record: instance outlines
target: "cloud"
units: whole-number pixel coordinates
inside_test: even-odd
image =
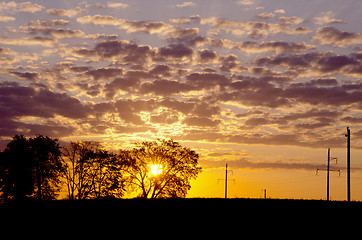
[[[284,14],[287,12],[283,9],[276,9],[278,10],[274,10],[274,13]]]
[[[343,23],[345,22],[339,19],[333,18],[333,17],[337,14],[331,11],[326,11],[328,12],[323,12],[322,11],[321,16],[315,17],[315,20],[316,24],[321,25],[337,23]]]
[[[174,58],[179,59],[187,57],[191,57],[191,54],[192,56],[194,51],[191,47],[185,46],[186,45],[179,43],[181,44],[171,44],[168,46],[159,48],[159,52],[158,52],[160,57],[169,58]]]
[[[57,114],[66,117],[76,119],[86,117],[89,113],[90,107],[82,104],[79,100],[64,93],[57,93],[44,89],[35,90],[34,88],[20,86],[17,84],[12,84],[7,83],[0,85],[1,107],[1,117],[13,119],[17,117],[26,116],[44,117],[49,118],[53,117]]]
[[[54,20],[35,20],[31,21],[25,26],[20,27],[23,29],[25,27],[25,30],[32,29],[32,28],[37,29],[41,29],[53,26],[65,26],[69,24],[69,21],[61,19],[58,19]]]
[[[175,39],[186,39],[193,36],[197,35],[199,33],[199,29],[197,28],[173,28],[166,33],[167,37]]]
[[[198,51],[198,55],[200,59],[201,62],[206,63],[207,63],[216,59],[217,59],[217,53],[214,51],[207,49],[202,49]]]
[[[188,2],[184,2],[181,4],[177,4],[176,7],[183,8],[183,7],[187,7],[196,6],[196,5],[197,4],[190,1],[186,1]]]
[[[116,19],[115,17],[108,15],[94,15],[92,16],[88,15],[81,17],[77,18],[78,22],[83,24],[87,23],[91,23],[97,25],[108,25],[119,26],[119,29],[127,30],[128,33],[139,32],[143,32],[151,34],[158,33],[162,33],[168,30],[172,29],[172,26],[163,22],[143,21],[138,21],[122,19]]]
[[[92,49],[80,48],[76,48],[72,49],[72,54],[78,57],[81,57],[93,59],[96,61],[103,60],[110,60],[114,59],[124,63],[130,63],[144,65],[142,64],[147,64],[148,60],[153,58],[155,54],[155,50],[148,46],[138,45],[134,43],[130,43],[129,41],[122,40],[120,41],[115,40],[111,41],[106,41],[95,44],[97,45]]]
[[[120,25],[121,23],[122,22],[112,16],[95,15],[93,16],[88,15],[86,16],[85,16],[77,18],[77,20],[78,22],[83,24],[86,23],[92,23],[96,25]]]
[[[34,13],[42,10],[44,7],[38,4],[34,4],[30,2],[25,2],[17,4],[17,8],[18,8],[20,12],[25,12]]]
[[[56,29],[44,28],[42,29],[37,29],[39,30],[32,29],[32,32],[40,32],[46,35],[50,35],[58,39],[66,38],[70,38],[83,37],[85,33],[79,30],[63,29]]]
[[[42,10],[45,8],[41,5],[29,2],[17,3],[13,2],[15,1],[11,1],[9,2],[4,2],[0,3],[0,11],[15,12],[23,12],[34,13]]]
[[[177,123],[179,120],[179,115],[176,113],[178,112],[170,111],[165,111],[159,114],[151,115],[150,120],[150,121],[154,123],[165,124],[170,124]]]
[[[50,29],[48,33],[54,37],[57,38],[71,38],[80,37],[84,36],[84,32],[80,31],[80,30],[62,29]]]
[[[140,93],[145,93],[143,94],[152,93],[155,95],[159,95],[168,96],[174,94],[176,94],[182,92],[184,93],[188,91],[192,90],[192,87],[187,85],[188,84],[183,83],[173,80],[155,80],[152,82],[146,82],[141,84],[140,89]]]
[[[0,22],[5,22],[14,21],[17,19],[15,17],[9,16],[0,16]]]
[[[134,101],[130,100],[118,100],[113,104],[114,108],[112,108],[112,112],[115,110],[119,117],[127,123],[131,123],[135,125],[142,125],[145,123],[144,122],[141,118],[138,113],[142,111],[152,112],[157,106],[157,103],[153,100],[138,100]]]
[[[169,19],[169,22],[177,24],[188,24],[192,21],[191,20],[186,18],[181,18],[183,19]]]
[[[257,13],[256,17],[262,19],[267,19],[275,17],[276,16],[272,13],[265,12],[258,14]]]
[[[104,79],[111,79],[123,73],[123,69],[115,68],[98,68],[100,69],[90,70],[86,72],[85,71],[85,75],[91,76],[96,81]]]
[[[67,26],[70,22],[62,19],[57,19],[59,20],[45,20],[41,21],[39,20],[31,21],[27,24],[19,28],[22,32],[32,34],[36,34],[41,33],[45,35],[50,35],[56,38],[69,38],[80,37],[84,36],[84,32],[83,32],[79,30],[63,29],[60,28],[54,29],[50,27],[57,26],[62,26],[60,27]]]
[[[0,43],[10,45],[39,45],[49,47],[53,47],[54,45],[57,41],[53,39],[45,37],[32,37],[18,38],[14,38],[0,37]]]
[[[298,128],[307,128],[305,127],[311,128],[311,126],[317,127],[328,126],[335,122],[338,117],[342,115],[341,112],[324,109],[312,108],[313,109],[303,112],[286,113],[284,116],[274,116],[270,114],[266,114],[264,113],[261,117],[260,115],[256,117],[254,116],[247,119],[244,123],[245,126],[252,127],[256,127],[264,125],[270,125],[274,124],[280,127],[285,126],[291,126],[295,125]],[[308,123],[305,122],[308,121]]]
[[[293,85],[284,91],[284,96],[288,98],[297,100],[301,103],[307,103],[313,105],[335,106],[350,105],[354,103],[359,103],[362,99],[361,91],[354,91],[350,92],[345,90],[343,87],[338,87],[322,88],[315,86],[301,85],[295,86]]]
[[[290,17],[288,17],[282,16],[284,17],[279,17],[278,20],[285,24],[299,24],[303,22],[303,19],[299,17],[294,16]]]
[[[249,41],[248,42],[234,43],[234,48],[250,53],[271,52],[301,52],[313,49],[315,49],[315,46],[311,45],[307,45],[306,43],[298,43],[277,41],[265,42],[261,42],[261,43]]]
[[[192,73],[187,76],[188,83],[193,86],[197,89],[201,90],[202,89],[209,89],[213,88],[217,86],[222,86],[220,87],[226,86],[230,83],[230,79],[225,76],[221,74],[211,73]]]
[[[362,44],[362,34],[360,33],[355,33],[351,32],[341,31],[333,27],[325,27],[318,29],[317,34],[313,37],[313,41],[314,40],[321,44],[328,44],[333,45],[337,47],[346,47],[350,45],[353,45]]]
[[[250,0],[242,0],[234,2],[239,5],[246,6],[254,5],[256,3],[254,1]]]
[[[240,103],[247,106],[262,106],[272,108],[287,107],[291,105],[291,101],[283,95],[285,90],[268,81],[265,81],[262,77],[261,79],[251,78],[246,78],[240,80],[234,81],[230,84],[230,88],[235,91],[231,91],[220,93],[214,96],[220,101],[225,102],[233,102]]]
[[[9,72],[9,73],[18,77],[22,79],[24,79],[32,81],[36,79],[37,79],[38,75],[38,73],[34,72],[27,72],[21,73],[23,72],[11,71],[13,72]]]
[[[221,122],[220,120],[213,120],[209,118],[205,117],[188,117],[182,122],[185,123],[187,125],[191,126],[208,127],[214,127],[218,126]]]
[[[223,143],[244,144],[255,144],[275,146],[294,146],[316,148],[326,148],[331,147],[336,148],[345,147],[345,138],[335,136],[331,134],[327,136],[312,134],[308,136],[303,134],[299,131],[292,132],[270,133],[261,133],[263,132],[253,133],[248,132],[237,134],[231,134],[216,132],[211,132],[207,129],[199,130],[185,130],[182,135],[177,136],[173,136],[173,139],[178,140],[201,141],[207,141]],[[345,136],[341,133],[344,131],[340,129],[340,136]]]
[[[111,2],[107,3],[107,6],[111,8],[126,8],[130,5],[124,3],[116,2]]]
[[[136,78],[129,77],[127,78],[117,78],[115,79],[111,82],[106,84],[105,87],[106,97],[109,98],[113,98],[113,97],[118,91],[119,90],[128,91],[126,92],[131,92],[132,88],[133,88],[140,85],[140,80]]]
[[[76,127],[64,125],[58,122],[54,122],[50,121],[39,124],[33,123],[26,123],[18,121],[7,119],[3,119],[0,123],[0,136],[13,136],[17,134],[29,135],[32,136],[40,134],[43,135],[55,137],[64,137],[73,135],[76,131]]]
[[[163,22],[143,21],[135,21],[120,19],[119,22],[120,24],[119,28],[127,30],[128,33],[139,32],[143,32],[151,34],[158,33],[162,33],[167,30],[171,28],[171,26]]]
[[[9,48],[0,48],[0,61],[2,65],[3,63],[4,70],[2,71],[6,71],[7,64],[8,65],[9,65],[22,61],[26,60],[27,61],[36,61],[39,59],[39,55],[36,53],[35,53],[15,52]],[[14,70],[10,70],[8,71],[12,71]]]
[[[262,57],[254,61],[257,66],[281,66],[289,68],[290,71],[294,70],[304,72],[308,71],[309,74],[321,75],[337,73],[342,73],[346,75],[358,76],[362,75],[361,60],[357,55],[353,54],[348,56],[344,55],[337,55],[330,52],[310,52],[312,53],[296,54],[279,54],[275,56],[269,57]]]
[[[324,169],[326,165],[319,164],[315,164],[308,162],[304,162],[292,160],[282,161],[252,161],[245,158],[238,158],[240,159],[228,160],[228,166],[234,169],[243,169],[247,168],[254,169],[281,169],[306,170],[311,171],[311,170],[315,171],[317,169]],[[225,161],[201,160],[203,168],[220,168],[225,166]]]
[[[65,16],[70,18],[87,12],[87,10],[86,9],[82,9],[79,7],[78,7],[71,9],[67,10],[63,9],[48,9],[47,12],[48,14],[58,16]]]
[[[221,18],[212,17],[210,18],[201,19],[201,24],[203,25],[208,24],[215,27],[217,31],[215,32],[225,32],[234,34],[239,35],[244,32],[246,32],[250,38],[257,39],[267,36],[271,34],[280,34],[280,33],[293,35],[296,34],[304,34],[310,32],[305,28],[293,28],[292,29],[293,25],[299,24],[302,20],[300,18],[296,17],[283,18],[279,19],[282,23],[271,23],[259,21],[247,21],[249,22],[241,21],[233,21]],[[242,33],[240,29],[244,30]],[[303,29],[305,31],[300,31]]]

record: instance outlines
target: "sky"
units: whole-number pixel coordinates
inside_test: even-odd
[[[362,35],[361,20],[362,2],[358,0],[326,0],[310,1],[288,0],[214,0],[184,1],[168,0],[76,1],[60,0],[56,1],[32,0],[31,2],[13,1],[0,2],[0,146],[2,150],[15,134],[30,136],[41,134],[56,138],[61,142],[86,140],[99,141],[110,151],[132,147],[135,142],[160,138],[171,138],[199,152],[203,172],[193,182],[188,197],[224,197],[225,162],[229,165],[229,190],[228,197],[264,197],[263,189],[267,189],[267,197],[282,198],[326,199],[326,173],[315,169],[325,169],[328,147],[337,161],[331,163],[332,169],[342,172],[331,172],[331,199],[346,200],[346,126],[351,128],[351,178],[352,200],[362,200]]]

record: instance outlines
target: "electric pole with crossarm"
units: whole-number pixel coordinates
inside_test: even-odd
[[[228,180],[228,173],[231,172],[232,172],[232,170],[228,170],[228,165],[226,162],[225,171],[225,179],[218,179],[218,181],[225,181],[225,199],[227,199],[227,193],[228,181],[233,181],[235,184],[235,179],[232,179]]]
[[[327,171],[327,191],[326,189],[327,195],[327,201],[331,200],[330,199],[330,193],[329,188],[330,190],[329,178],[329,174],[330,176],[329,172],[332,171],[337,171],[339,172],[339,176],[340,176],[340,172],[339,168],[338,170],[331,170],[330,167],[330,161],[335,160],[337,165],[337,158],[331,157],[330,154],[330,148],[328,148],[327,166],[327,169],[318,169],[316,170],[316,174],[318,174],[318,171]]]

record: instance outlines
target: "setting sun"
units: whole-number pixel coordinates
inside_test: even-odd
[[[152,165],[151,164],[150,169],[151,174],[155,176],[161,174],[162,172],[162,165]]]

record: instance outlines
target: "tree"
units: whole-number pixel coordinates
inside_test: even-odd
[[[2,197],[5,201],[10,199],[19,200],[24,200],[28,197],[33,193],[34,186],[33,177],[33,159],[30,145],[27,139],[22,135],[15,135],[13,140],[8,143],[4,151],[0,160],[1,169],[0,174],[0,188],[2,195]]]
[[[93,148],[96,146],[91,142],[83,141],[85,142],[71,142],[69,146],[64,148],[63,156],[66,163],[66,168],[65,175],[68,192],[68,198],[72,200],[77,199],[83,199],[87,197],[89,189],[89,184],[86,180],[86,169],[85,162],[90,158],[93,153]]]
[[[179,143],[172,140],[160,140],[156,141],[147,141],[138,143],[134,149],[127,151],[121,151],[124,161],[123,165],[127,166],[124,171],[128,174],[128,183],[131,188],[139,192],[141,198],[166,198],[185,197],[188,191],[191,187],[190,180],[197,177],[197,176],[201,171],[201,167],[198,166],[198,154],[194,151],[180,145]]]
[[[59,144],[56,139],[49,138],[48,136],[44,137],[42,135],[38,135],[37,137],[29,139],[30,148],[32,152],[33,162],[34,191],[34,196],[39,200],[45,200],[54,199],[59,191],[61,182],[60,178],[65,170],[65,165],[61,158],[61,153]]]
[[[124,179],[122,175],[122,165],[118,155],[113,154],[101,149],[98,143],[85,141],[86,142],[71,142],[69,146],[65,148],[63,155],[67,164],[67,170],[65,173],[66,182],[68,191],[68,199],[105,198],[118,198],[124,195]]]
[[[34,138],[27,139],[22,135],[16,135],[7,145],[0,161],[0,180],[0,187],[2,194],[4,200],[12,199],[19,200],[23,200],[29,197],[35,197],[40,200],[49,199],[54,199],[59,191],[61,182],[60,179],[61,174],[65,169],[60,157],[61,154],[59,145],[56,139],[54,139],[40,135]]]
[[[94,154],[94,158],[87,164],[91,165],[89,169],[91,169],[89,176],[92,179],[91,183],[92,188],[90,194],[91,198],[118,198],[123,196],[124,188],[124,179],[122,173],[122,164],[120,160],[117,155],[108,152],[104,150],[99,150]]]

